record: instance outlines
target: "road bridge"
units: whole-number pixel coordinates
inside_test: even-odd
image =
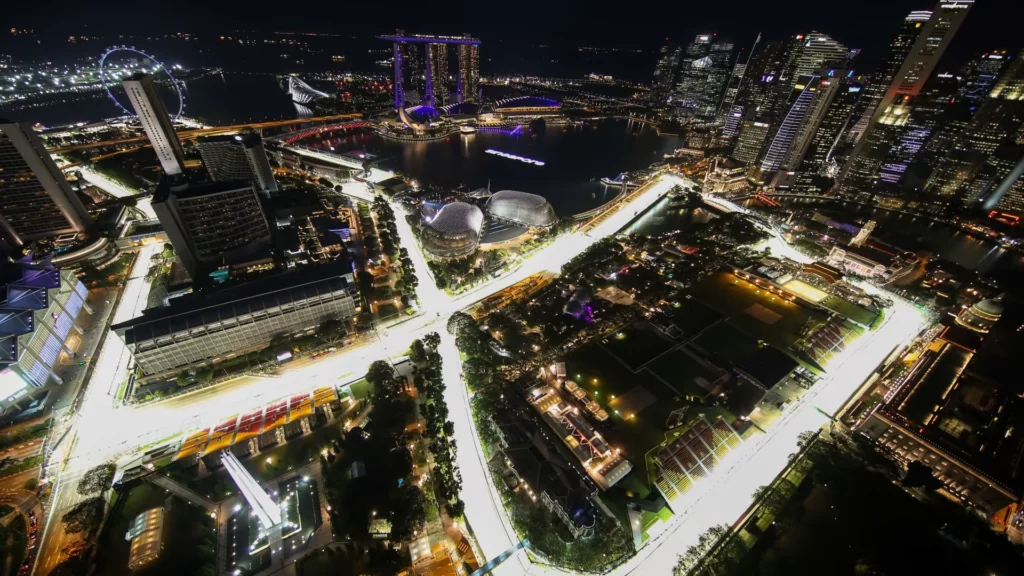
[[[364,117],[361,113],[350,113],[315,117],[270,121],[243,124],[195,129],[189,129],[176,131],[180,140],[186,140],[193,139],[199,136],[220,135],[236,133],[245,128],[261,129],[288,126],[298,124],[336,121],[348,119],[355,119]],[[75,150],[82,150],[108,146],[114,146],[126,144],[147,143],[148,139],[144,134],[139,136],[106,141],[94,142],[58,147],[49,149],[50,153],[56,153]]]

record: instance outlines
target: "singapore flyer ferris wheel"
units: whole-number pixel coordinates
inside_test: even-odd
[[[120,102],[113,93],[112,88],[118,86],[126,73],[126,69],[114,67],[114,59],[107,60],[112,55],[118,53],[135,53],[152,63],[152,68],[148,69],[144,67],[133,71],[144,71],[152,73],[163,70],[176,92],[178,104],[176,112],[169,111],[173,121],[178,121],[184,111],[185,99],[180,84],[174,77],[169,69],[153,56],[141,50],[131,46],[122,45],[107,48],[101,56],[98,65],[98,76],[108,96],[126,115],[133,117],[137,116],[131,109]]]

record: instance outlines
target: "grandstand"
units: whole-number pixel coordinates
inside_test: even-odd
[[[808,330],[806,336],[799,342],[794,344],[793,348],[805,352],[815,363],[824,368],[831,359],[859,336],[858,331],[841,316],[833,316],[826,322],[816,329]]]
[[[681,504],[681,498],[703,479],[710,475],[721,463],[732,452],[742,443],[742,439],[732,427],[719,416],[712,424],[701,414],[691,423],[690,427],[676,434],[674,438],[667,440],[648,457],[648,470],[653,476],[653,483],[673,511],[678,513],[677,505]]]
[[[337,400],[337,394],[333,388],[321,388],[308,393],[293,396],[247,414],[230,418],[217,426],[200,430],[188,435],[181,443],[174,458],[176,460],[192,455],[203,456],[242,442],[290,423],[297,422],[302,418],[312,415],[315,409]]]

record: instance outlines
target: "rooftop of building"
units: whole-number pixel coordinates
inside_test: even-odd
[[[247,146],[251,146],[259,143],[263,140],[259,133],[255,132],[247,132],[245,133],[223,135],[217,135],[201,136],[197,138],[197,143],[201,144],[206,143],[231,143],[238,142]]]
[[[177,199],[190,199],[244,189],[252,189],[252,182],[240,180],[231,180],[215,182],[190,183],[182,187],[172,186],[170,179],[163,177],[160,181],[152,197],[152,204],[165,202],[173,192]]]
[[[471,231],[479,235],[484,219],[483,212],[475,205],[463,202],[452,202],[441,208],[427,226],[445,234],[456,234]]]
[[[759,347],[740,361],[737,368],[761,385],[769,389],[782,381],[800,365],[788,355],[774,347],[769,345],[764,345]]]
[[[898,255],[892,252],[869,245],[854,246],[853,244],[840,247],[848,253],[870,262],[878,264],[888,268],[896,262]]]
[[[261,278],[257,281],[240,282],[222,288],[192,293],[172,300],[170,305],[159,309],[145,311],[141,316],[116,325],[111,328],[124,336],[125,342],[129,344],[154,338],[192,327],[197,327],[240,315],[313,297],[322,291],[355,290],[351,281],[352,267],[349,262],[336,262],[307,267],[297,271]]]

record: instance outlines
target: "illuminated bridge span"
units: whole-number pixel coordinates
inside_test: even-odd
[[[374,123],[370,121],[357,120],[321,126],[266,138],[266,140],[277,140],[282,141],[286,144],[293,144],[301,140],[314,136],[339,130],[359,129],[373,127]]]
[[[329,94],[320,91],[313,88],[296,76],[290,76],[288,80],[288,87],[287,91],[291,96],[293,101],[302,104],[308,104],[316,100],[332,98]]]
[[[261,129],[287,126],[298,124],[333,121],[362,118],[362,113],[348,113],[323,116],[261,122],[235,125],[211,127],[178,131],[177,134],[180,140],[189,140],[198,136],[219,135],[236,133],[245,128]],[[143,134],[142,136],[72,145],[48,149],[53,153],[75,150],[80,150],[128,144],[148,143],[147,137]]]

